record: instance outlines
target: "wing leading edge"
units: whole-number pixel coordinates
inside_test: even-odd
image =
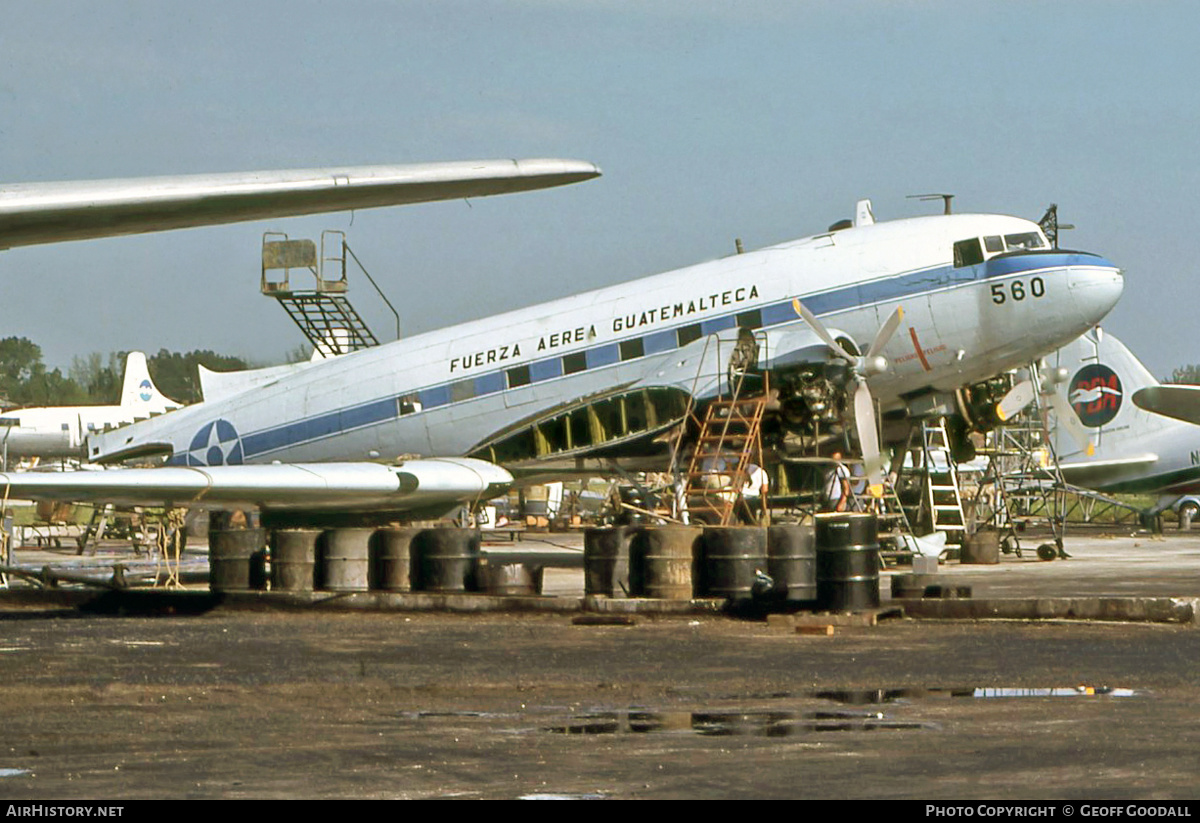
[[[569,184],[599,177],[601,169],[586,161],[554,159],[445,162],[428,164],[368,166],[0,185],[0,249],[46,243],[97,238],[244,221],[512,193]]]
[[[52,473],[1,473],[0,484],[6,498],[157,506],[165,504],[204,507],[258,507],[264,510],[321,512],[408,511],[494,498],[508,490],[514,480],[506,470],[488,462],[467,458],[434,458],[411,460],[395,466],[365,463],[282,464],[204,467],[174,467]]]

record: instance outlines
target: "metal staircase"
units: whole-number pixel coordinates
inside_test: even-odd
[[[745,372],[733,373],[731,397],[714,400],[707,405],[684,481],[684,491],[690,520],[706,521],[716,525],[731,525],[740,509],[751,521],[766,514],[765,500],[759,513],[752,512],[744,499],[743,492],[751,480],[750,465],[763,466],[761,428],[769,393],[765,384],[762,392],[749,397],[740,397],[745,383]]]
[[[348,287],[346,267],[347,253],[351,254],[341,231],[324,231],[321,238],[321,253],[319,259],[315,243],[309,239],[292,240],[285,234],[270,232],[263,234],[261,292],[276,299],[319,353],[325,356],[342,354],[378,345],[378,340],[346,297]],[[315,285],[310,289],[294,289],[291,282],[292,269],[306,270],[314,277]],[[268,279],[268,271],[283,271],[282,280]],[[335,276],[326,277],[324,272],[332,267]]]

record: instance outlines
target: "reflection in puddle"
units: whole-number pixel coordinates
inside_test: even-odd
[[[1035,697],[1086,696],[1132,697],[1141,695],[1135,689],[1081,685],[1072,687],[1034,688],[973,688],[953,689],[941,688],[915,689],[811,691],[808,696],[849,705],[867,705],[937,698],[1012,698]]]
[[[0,777],[8,777],[24,775],[30,773],[30,771],[26,769],[8,768],[0,768]]]
[[[690,712],[603,712],[580,716],[565,724],[546,727],[546,732],[575,735],[638,733],[690,732],[704,736],[732,736],[785,737],[800,734],[839,731],[907,730],[933,728],[930,723],[890,721],[880,713],[790,712],[774,711]]]

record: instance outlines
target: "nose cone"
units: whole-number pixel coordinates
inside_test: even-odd
[[[1074,308],[1079,320],[1089,327],[1098,323],[1114,308],[1123,291],[1124,280],[1122,271],[1104,258],[1088,256],[1069,267],[1067,280]]]

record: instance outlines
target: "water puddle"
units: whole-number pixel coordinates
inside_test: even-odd
[[[7,777],[21,776],[22,775],[30,774],[30,770],[13,768],[0,768],[0,778]]]
[[[918,701],[928,699],[957,698],[983,699],[1004,698],[1079,697],[1137,697],[1145,694],[1134,689],[1105,686],[1093,686],[1082,685],[1070,687],[1031,688],[982,687],[968,688],[929,688],[862,690],[832,690],[809,692],[807,696],[849,705],[868,705]]]
[[[545,732],[573,735],[671,733],[682,732],[714,737],[730,736],[785,737],[802,734],[843,731],[860,731],[915,730],[933,728],[932,724],[889,719],[881,713],[758,711],[651,712],[632,711],[628,712],[600,712],[578,716],[563,724],[544,727]]]

